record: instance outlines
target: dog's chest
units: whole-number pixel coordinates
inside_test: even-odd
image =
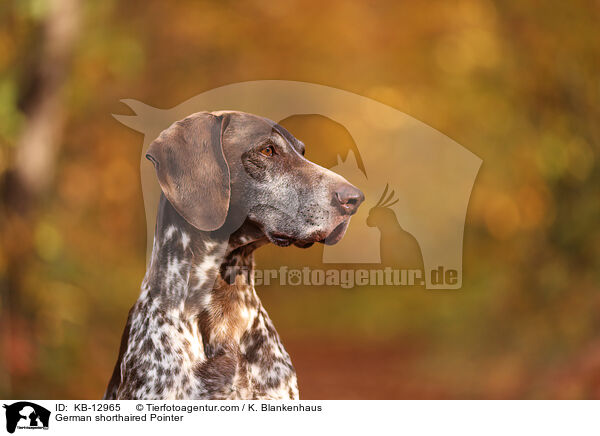
[[[243,292],[233,292],[217,288],[206,299],[206,309],[197,317],[186,318],[176,311],[164,312],[143,293],[132,312],[128,345],[121,364],[121,373],[123,377],[118,396],[122,398],[171,399],[223,399],[298,398],[297,380],[291,361],[280,340],[266,312],[262,307],[252,287],[248,286]]]
[[[197,324],[180,317],[175,313],[164,312],[142,294],[132,311],[128,345],[121,364],[122,381],[119,390],[119,398],[173,399],[190,398],[195,390],[191,376],[195,363],[204,359],[204,353],[202,341]]]

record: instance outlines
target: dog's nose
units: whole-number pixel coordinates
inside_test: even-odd
[[[349,184],[345,184],[338,188],[335,192],[334,198],[338,202],[345,214],[351,215],[355,213],[360,205],[364,200],[364,194],[357,188]]]

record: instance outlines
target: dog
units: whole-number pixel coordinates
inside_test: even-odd
[[[161,191],[151,260],[142,284],[140,297],[130,311],[122,338],[117,362],[103,399],[299,399],[295,369],[255,291],[252,271],[254,250],[268,243],[283,247],[291,245],[306,248],[317,242],[333,245],[342,238],[352,216],[364,200],[364,194],[339,175],[304,158],[305,145],[273,121],[251,114],[233,111],[195,113],[171,125],[149,146],[146,156],[154,165]]]

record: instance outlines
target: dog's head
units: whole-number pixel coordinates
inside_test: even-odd
[[[350,219],[364,199],[363,193],[339,175],[304,158],[304,144],[279,125],[265,118],[241,112],[200,112],[177,122],[164,131],[150,146],[146,156],[155,166],[162,191],[171,204],[184,219],[199,230],[212,231],[225,228],[229,231],[235,230],[245,221],[251,222],[271,241],[279,246],[296,245],[304,248],[315,242],[334,244],[343,237]]]

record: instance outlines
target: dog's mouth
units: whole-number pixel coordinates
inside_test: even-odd
[[[344,235],[347,229],[349,223],[349,219],[346,219],[338,225],[328,234],[321,232],[317,233],[311,237],[306,239],[300,239],[281,233],[275,232],[271,232],[267,234],[270,241],[276,245],[282,247],[286,247],[293,244],[300,248],[307,248],[311,246],[316,242],[322,243],[326,245],[333,245],[340,241]]]
[[[334,229],[328,236],[319,242],[323,243],[326,245],[333,245],[340,241],[344,235],[348,227],[349,219],[344,221],[334,228]]]
[[[292,244],[295,240],[291,237],[281,233],[271,233],[267,235],[271,242],[278,246],[285,247],[286,247]]]
[[[307,248],[313,245],[315,241],[311,240],[303,240],[294,238],[284,234],[274,232],[276,233],[270,233],[267,235],[270,241],[274,244],[281,247],[286,247],[293,244],[300,248]]]

